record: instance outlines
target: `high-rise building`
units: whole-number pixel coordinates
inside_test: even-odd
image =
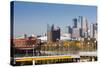
[[[50,41],[48,42],[52,41],[52,31],[51,33],[52,30],[49,24],[47,26],[47,41]]]
[[[92,23],[90,26],[90,37],[92,38],[96,38],[97,36],[97,23]]]
[[[90,37],[93,38],[93,23],[91,23],[90,26]]]
[[[79,16],[78,22],[80,23],[78,25],[80,29],[80,36],[83,37],[88,37],[88,25],[87,18],[83,17],[84,16]]]
[[[50,42],[54,42],[58,40],[60,40],[60,28],[58,26],[55,30],[54,25],[54,24],[50,27],[48,24],[47,29],[47,41]]]
[[[72,31],[72,37],[73,39],[77,39],[80,38],[80,33],[78,28],[73,28]]]
[[[74,18],[73,21],[73,25],[74,23],[72,30],[72,37],[73,39],[77,39],[80,38],[80,29],[78,25],[79,23],[77,18]]]
[[[84,17],[80,16],[78,18],[78,27],[81,28],[81,24],[83,20],[81,19]]]
[[[74,18],[73,21],[74,23],[73,28],[77,28],[78,26],[77,18]]]
[[[94,31],[93,37],[96,38],[97,38],[97,23],[94,23],[93,28],[93,33]]]

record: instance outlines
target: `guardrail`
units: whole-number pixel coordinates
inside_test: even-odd
[[[67,59],[71,58],[75,58],[72,56],[46,56],[42,57],[23,57],[15,58],[16,62],[22,62],[27,61],[31,61],[36,60],[34,61],[39,60],[48,60],[61,59],[65,59],[69,58]]]

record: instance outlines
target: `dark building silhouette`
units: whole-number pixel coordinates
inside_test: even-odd
[[[74,23],[73,28],[77,28],[78,26],[77,18],[74,18],[73,21]]]
[[[55,28],[54,29],[54,24],[51,26],[47,25],[47,41],[50,42],[54,42],[58,40],[60,40],[60,28],[59,27]]]

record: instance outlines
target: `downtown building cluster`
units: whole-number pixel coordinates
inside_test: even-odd
[[[73,21],[74,24],[73,25],[71,28],[67,27],[69,28],[68,31],[70,31],[70,30],[72,31],[67,33],[71,34],[71,38],[74,39],[80,40],[82,38],[89,38],[87,37],[92,38],[98,38],[96,37],[97,35],[97,23],[96,22],[92,23],[89,24],[89,23],[86,17],[80,16],[78,18],[74,18]]]
[[[89,23],[86,17],[80,16],[76,18],[74,18],[72,19],[73,23],[73,25],[71,26],[66,26],[65,30],[65,34],[70,35],[68,37],[72,39],[70,40],[81,40],[83,38],[93,38],[97,39],[97,23],[96,22],[92,23],[89,24]],[[55,28],[57,29],[54,28],[54,24],[50,27],[51,26],[47,25],[47,41],[52,41],[61,40],[61,37],[62,35],[60,27]]]

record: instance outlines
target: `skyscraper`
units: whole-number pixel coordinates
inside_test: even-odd
[[[97,23],[92,23],[90,26],[90,37],[92,38],[96,38],[97,36]]]
[[[78,18],[78,27],[81,28],[81,24],[83,20],[82,18],[84,17],[80,16]]]
[[[74,39],[78,39],[80,36],[80,30],[78,26],[79,22],[78,24],[78,19],[76,18],[73,19],[73,25],[74,23],[72,30],[72,38]]]
[[[49,24],[47,24],[47,40],[48,42],[52,41],[52,30]]]
[[[90,37],[93,38],[93,23],[91,23],[90,26]]]
[[[93,28],[93,34],[94,32],[93,37],[97,39],[97,23],[94,23]]]
[[[47,31],[47,41],[50,42],[54,42],[58,40],[60,40],[60,28],[58,26],[55,30],[54,25],[54,24],[50,27],[48,24]]]
[[[88,25],[87,18],[83,17],[84,16],[79,16],[79,20],[78,18],[79,24],[78,25],[80,29],[80,33],[81,37],[87,37],[88,35]]]
[[[74,18],[73,21],[74,23],[73,28],[77,28],[78,26],[77,18]]]
[[[78,28],[73,28],[72,31],[72,38],[74,39],[78,39],[80,37],[80,33]]]

